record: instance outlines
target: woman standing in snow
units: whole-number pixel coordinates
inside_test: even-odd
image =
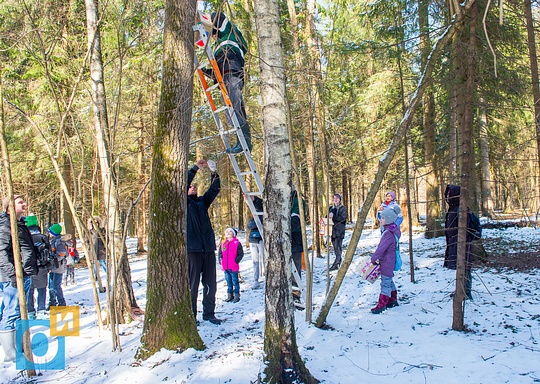
[[[381,228],[384,228],[380,242],[371,258],[372,264],[380,264],[381,268],[381,291],[377,305],[370,310],[374,314],[379,314],[385,310],[399,305],[397,299],[397,289],[393,281],[395,261],[396,261],[396,247],[401,235],[398,225],[396,223],[398,216],[398,210],[399,206],[395,205],[386,208],[379,212]]]
[[[242,245],[236,236],[236,231],[232,228],[227,228],[225,231],[225,239],[218,249],[218,258],[224,272],[225,279],[228,287],[228,298],[224,301],[236,303],[240,301],[239,272],[239,264],[244,255]]]

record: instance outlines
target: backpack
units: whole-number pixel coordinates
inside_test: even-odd
[[[51,253],[51,249],[49,241],[47,236],[39,232],[35,231],[31,231],[32,240],[37,251],[38,267],[46,267],[50,263]]]
[[[476,216],[473,212],[469,211],[468,214],[469,222],[469,226],[468,231],[471,235],[472,239],[472,241],[479,240],[481,237],[482,233],[482,229],[480,221],[477,215]]]
[[[394,236],[396,240],[396,256],[394,268],[394,271],[398,271],[401,269],[402,265],[402,261],[400,253],[399,241],[398,237],[394,234]]]

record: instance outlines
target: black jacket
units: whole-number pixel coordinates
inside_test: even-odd
[[[332,205],[329,210],[329,213],[333,213],[332,221],[333,223],[332,234],[331,238],[344,238],[345,234],[346,223],[347,215],[347,211],[346,207],[342,204],[338,206]]]
[[[445,199],[449,207],[446,215],[445,226],[446,246],[444,263],[444,267],[451,269],[456,269],[457,258],[458,238],[459,203],[460,190],[460,186],[452,185],[451,184],[446,186],[445,195]],[[467,244],[466,249],[466,259],[469,264],[472,260],[472,252],[471,243],[474,239],[472,237],[472,232],[468,229],[471,228],[469,214],[467,217],[467,236],[466,240]]]
[[[5,212],[0,213],[0,281],[5,282],[10,281],[14,284],[16,280],[10,222],[10,216]],[[18,235],[21,257],[23,273],[23,277],[28,277],[37,274],[38,269],[37,260],[37,255],[30,231],[25,224],[25,219],[21,218],[17,223],[18,229]]]
[[[211,185],[203,196],[187,196],[187,252],[212,252],[216,250],[215,237],[208,212],[209,207],[220,192],[220,179],[218,174],[215,172],[211,174]],[[195,164],[188,172],[188,188],[199,169]]]

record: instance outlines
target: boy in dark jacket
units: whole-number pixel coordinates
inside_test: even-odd
[[[0,289],[3,293],[3,297],[1,305],[3,310],[0,314],[0,339],[5,355],[4,362],[15,362],[16,358],[15,339],[15,324],[20,318],[20,310],[18,296],[18,289],[24,289],[26,295],[29,291],[31,284],[31,276],[35,275],[38,269],[36,252],[30,232],[26,226],[23,215],[26,211],[26,204],[21,196],[15,195],[14,199],[21,262],[23,273],[24,287],[17,287],[10,218],[8,211],[9,207],[9,198],[5,198],[3,201],[4,212],[0,213]]]
[[[210,220],[208,209],[220,192],[220,179],[216,169],[216,164],[211,160],[207,161],[200,159],[188,172],[187,211],[187,246],[188,266],[192,303],[192,308],[195,318],[197,317],[197,300],[199,284],[202,276],[203,292],[203,319],[215,324],[220,324],[221,320],[215,317],[215,301],[217,288],[216,271],[216,259],[215,252],[216,248],[215,235]],[[204,195],[198,196],[196,187],[191,184],[198,170],[207,167],[211,170],[211,183]]]

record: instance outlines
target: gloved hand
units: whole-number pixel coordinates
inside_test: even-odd
[[[216,172],[217,168],[216,163],[212,160],[208,160],[207,163],[209,169],[212,173],[215,172]]]
[[[11,284],[13,288],[17,289],[17,281],[15,276],[10,279],[11,280]]]

